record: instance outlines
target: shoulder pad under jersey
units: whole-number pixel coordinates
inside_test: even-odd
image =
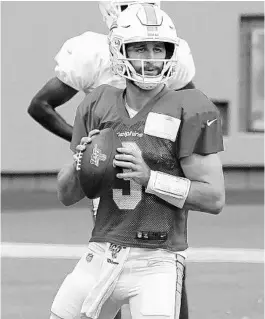
[[[184,87],[190,82],[191,82],[195,75],[195,67],[193,59],[190,48],[188,44],[185,40],[181,39],[180,40],[179,45],[177,50],[175,59],[177,60],[176,73],[174,77],[170,79],[167,83],[167,86],[171,89],[176,90],[180,89]]]
[[[107,35],[91,32],[86,32],[70,39],[65,42],[55,58],[56,63],[55,72],[57,77],[63,82],[79,91],[85,91],[94,86],[94,84],[101,70],[104,66],[109,64],[109,52]]]

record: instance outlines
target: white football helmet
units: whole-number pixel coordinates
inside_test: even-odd
[[[127,1],[115,0],[117,1],[112,0],[114,1],[99,1],[99,8],[103,17],[103,20],[106,24],[109,29],[110,29],[112,24],[116,20],[120,13],[124,10],[130,5],[140,3],[146,3],[150,4],[155,5],[160,8],[160,1],[149,1],[145,0],[141,1],[142,0],[136,1],[138,0]]]
[[[113,25],[109,35],[109,42],[111,57],[112,68],[114,73],[122,77],[124,77],[132,81],[138,86],[143,89],[148,90],[155,88],[158,85],[167,81],[175,75],[177,61],[176,56],[179,41],[174,24],[168,15],[158,7],[146,4],[136,4],[129,7],[121,13],[116,21]],[[136,59],[133,61],[141,61],[142,74],[138,74],[136,71],[130,62],[134,60],[128,58],[126,52],[126,44],[137,42],[145,42],[148,41],[165,42],[165,45],[167,54],[165,59],[155,59],[151,60],[141,59]],[[161,73],[156,76],[145,75],[144,68],[145,62],[163,62],[163,67]]]

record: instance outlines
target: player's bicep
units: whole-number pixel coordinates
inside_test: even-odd
[[[220,159],[218,154],[200,155],[195,153],[187,157],[182,158],[180,163],[183,171],[186,178],[190,179],[192,181],[207,183],[211,185],[217,190],[224,191],[224,180],[222,166]]]
[[[181,119],[181,124],[178,138],[177,153],[179,159],[190,156],[195,153],[204,156],[217,153],[223,151],[222,124],[220,115],[214,104],[204,95],[200,92],[196,90],[186,91],[185,98],[183,102],[183,113]]]
[[[62,82],[58,78],[54,77],[55,78],[50,79],[36,95],[34,99],[47,103],[54,108],[66,102],[72,98],[77,92],[76,90]]]

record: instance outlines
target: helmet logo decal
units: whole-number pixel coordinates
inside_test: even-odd
[[[143,5],[146,17],[146,25],[150,26],[154,26],[158,24],[156,13],[156,12],[153,6],[149,5]]]

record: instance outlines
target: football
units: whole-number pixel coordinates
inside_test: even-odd
[[[100,133],[94,136],[91,143],[87,144],[85,151],[79,152],[78,157],[77,168],[82,189],[87,197],[91,199],[99,197],[111,188],[114,182],[117,173],[121,172],[123,170],[117,167],[113,167],[113,161],[114,157],[117,153],[116,149],[122,146],[121,141],[112,128],[107,128],[100,131]]]

